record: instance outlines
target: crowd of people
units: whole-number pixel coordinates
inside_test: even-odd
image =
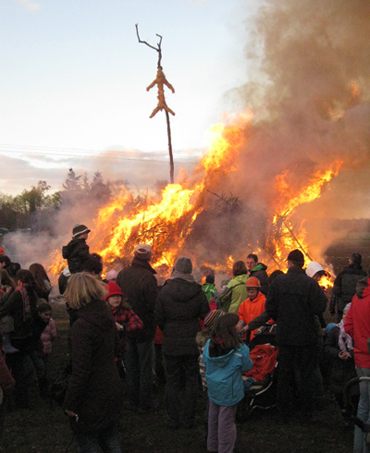
[[[276,423],[286,423],[296,414],[304,425],[310,422],[316,408],[331,392],[342,410],[349,404],[356,408],[358,419],[370,423],[370,380],[363,379],[346,394],[345,386],[354,376],[370,377],[370,269],[363,272],[360,253],[350,256],[349,264],[335,279],[330,304],[319,280],[327,273],[320,263],[312,262],[304,269],[305,258],[300,250],[292,250],[287,257],[287,273],[277,270],[268,275],[267,268],[253,253],[233,264],[232,277],[223,279],[218,290],[213,271],[207,272],[203,286],[195,281],[192,260],[185,256],[178,258],[168,279],[159,286],[155,270],[151,265],[152,249],[149,244],[139,244],[135,247],[131,263],[120,270],[111,269],[102,280],[103,262],[99,255],[90,251],[87,241],[90,230],[83,224],[74,225],[71,241],[61,251],[68,264],[59,277],[58,286],[66,306],[70,321],[69,350],[71,359],[69,380],[63,405],[80,452],[120,452],[119,421],[122,409],[142,414],[158,410],[158,404],[153,398],[153,385],[165,384],[166,400],[166,423],[169,430],[192,429],[195,425],[197,396],[201,387],[209,394],[205,416],[208,452],[233,453],[237,435],[235,417],[238,405],[254,381],[250,346],[263,325],[277,325],[274,343],[278,349],[277,403]],[[52,288],[44,266],[35,262],[26,269],[14,263],[0,247],[0,322],[3,352],[0,356],[0,387],[4,397],[0,409],[0,435],[7,407],[29,408],[29,389],[33,375],[37,378],[41,397],[50,397],[47,368],[48,358],[57,334],[48,297]],[[367,452],[367,433],[355,427],[354,452]],[[327,323],[323,315],[328,306],[333,322]],[[123,407],[124,390],[127,402]]]

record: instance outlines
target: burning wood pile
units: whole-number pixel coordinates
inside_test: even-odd
[[[239,155],[245,149],[251,116],[241,116],[232,124],[216,126],[213,131],[213,139],[207,155],[203,157],[198,166],[181,184],[168,184],[162,192],[160,200],[156,201],[149,198],[143,203],[136,203],[131,194],[123,187],[120,195],[114,199],[100,211],[91,228],[90,250],[99,253],[108,267],[119,259],[131,257],[135,246],[139,243],[150,243],[153,248],[152,265],[166,274],[177,258],[184,254],[190,256],[198,268],[219,270],[225,272],[230,271],[234,260],[245,259],[246,254],[252,251],[259,253],[271,270],[285,267],[285,259],[289,251],[295,248],[301,249],[309,262],[311,258],[305,239],[305,232],[302,224],[297,226],[292,224],[291,217],[297,207],[304,203],[308,203],[319,197],[323,188],[339,171],[340,163],[336,161],[327,171],[320,170],[310,176],[304,184],[300,184],[300,192],[295,197],[290,192],[293,188],[289,169],[276,176],[274,182],[275,198],[267,212],[261,213],[252,212],[240,197],[217,192],[225,178],[232,178],[237,171]],[[53,266],[48,270],[56,275],[65,265],[57,250]],[[251,230],[258,234],[251,240]],[[208,234],[212,229],[213,237]],[[240,219],[245,219],[245,226]]]

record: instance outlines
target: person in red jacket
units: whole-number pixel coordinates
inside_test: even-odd
[[[129,332],[141,329],[143,328],[143,322],[133,311],[130,306],[126,301],[120,287],[114,282],[110,281],[107,285],[108,293],[104,299],[106,303],[112,311],[113,316],[120,339],[120,349],[116,354],[115,360],[117,364],[117,367],[121,377],[125,375],[122,362],[123,356],[126,350],[126,337],[125,332]]]
[[[356,293],[352,300],[351,306],[347,314],[344,325],[345,332],[348,333],[353,340],[354,346],[354,358],[357,375],[360,377],[365,376],[370,378],[370,358],[367,341],[370,337],[370,266],[367,272],[367,277],[357,282]],[[360,383],[360,398],[358,406],[357,417],[366,423],[370,422],[370,381],[364,381]],[[359,427],[355,426],[354,441],[354,446],[353,453],[369,451],[366,442],[366,434]]]
[[[245,301],[243,301],[239,307],[238,316],[242,320],[247,324],[258,316],[263,313],[265,309],[265,305],[266,297],[260,290],[261,288],[261,284],[258,278],[254,277],[250,277],[246,282],[246,286],[248,297]],[[250,338],[252,340],[254,336],[255,331],[252,331]]]

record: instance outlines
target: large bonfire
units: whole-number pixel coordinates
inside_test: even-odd
[[[251,126],[252,114],[240,114],[232,123],[216,125],[211,132],[211,143],[207,153],[193,172],[182,183],[168,184],[162,192],[159,202],[149,198],[144,203],[136,203],[132,195],[126,188],[122,187],[121,193],[100,210],[94,222],[90,242],[90,248],[101,255],[107,267],[121,259],[132,256],[133,250],[138,243],[149,243],[153,249],[152,265],[156,268],[170,269],[186,247],[187,238],[191,235],[195,220],[208,208],[209,192],[219,185],[222,178],[238,171],[238,158],[247,145],[248,130]],[[260,253],[268,263],[270,270],[285,268],[285,258],[292,247],[301,249],[309,262],[311,258],[306,242],[303,222],[297,230],[292,225],[290,219],[296,208],[305,203],[310,203],[320,196],[323,189],[338,172],[341,164],[338,160],[326,169],[319,169],[309,175],[295,194],[289,182],[290,171],[294,173],[294,168],[286,170],[275,177],[274,188],[276,196],[272,201],[267,217],[267,240],[255,250],[241,248],[236,259],[245,259],[247,253],[254,251]],[[232,255],[220,256],[216,261],[197,256],[193,251],[187,250],[198,268],[204,267],[211,268],[225,272],[230,271],[234,259]],[[55,251],[53,265],[49,270],[54,274],[60,272],[65,264],[59,251]],[[219,237],[214,240],[222,242],[225,238]]]
[[[325,249],[333,239],[327,230],[318,227],[320,220],[333,220],[336,215],[351,219],[364,211],[364,195],[369,185],[369,154],[370,88],[368,77],[370,69],[370,28],[368,24],[370,4],[359,0],[338,3],[334,0],[313,1],[267,0],[254,17],[247,21],[249,37],[246,55],[253,68],[254,78],[227,94],[241,112],[247,105],[253,112],[254,116],[249,112],[213,128],[211,142],[208,151],[191,175],[178,177],[176,184],[168,184],[158,199],[147,196],[145,202],[139,202],[123,187],[122,192],[98,213],[91,228],[90,249],[102,255],[106,268],[117,264],[116,259],[130,258],[136,244],[146,242],[153,246],[153,266],[169,272],[178,256],[190,255],[197,269],[207,266],[220,271],[230,271],[233,261],[245,259],[248,253],[256,252],[271,272],[276,269],[286,269],[285,259],[290,250],[298,248],[303,252],[307,263],[313,259],[325,265]],[[66,265],[58,249],[53,256],[52,273],[57,274]],[[316,221],[316,228],[308,228],[309,221]],[[359,189],[353,192],[355,178]]]

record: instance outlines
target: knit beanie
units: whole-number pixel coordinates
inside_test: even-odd
[[[108,294],[105,296],[104,301],[107,301],[108,298],[115,295],[119,295],[123,297],[123,294],[119,285],[114,282],[108,282],[107,286],[106,287],[108,290]]]
[[[135,248],[134,253],[135,258],[145,261],[149,261],[151,257],[152,251],[152,249],[150,245],[146,244],[140,244]]]
[[[192,272],[192,263],[189,257],[180,257],[176,262],[174,269],[176,271],[183,274],[191,274]]]
[[[287,261],[293,261],[297,263],[297,264],[301,264],[303,267],[304,261],[304,256],[302,252],[300,250],[296,249],[296,250],[291,251],[288,256]]]
[[[215,280],[215,278],[214,274],[207,274],[206,277],[205,283],[214,284]]]
[[[76,238],[82,234],[89,233],[90,233],[91,230],[89,229],[84,225],[80,224],[76,224],[73,228],[73,238]]]
[[[362,259],[362,255],[359,253],[356,252],[352,254],[350,258],[353,263],[357,265],[361,265]]]
[[[324,332],[326,335],[329,334],[329,333],[333,328],[337,326],[337,324],[333,323],[329,323],[326,327],[324,331]]]
[[[204,326],[208,328],[209,329],[211,329],[213,325],[216,318],[225,314],[226,313],[221,310],[213,310],[208,313],[208,314],[204,319]]]

